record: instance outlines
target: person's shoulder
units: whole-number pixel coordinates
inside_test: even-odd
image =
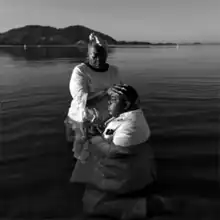
[[[142,110],[140,109],[138,109],[136,110],[124,113],[121,117],[119,115],[118,120],[119,121],[120,121],[123,126],[137,127],[137,124],[141,123],[145,121],[145,118]]]
[[[138,111],[133,111],[129,112],[124,116],[126,117],[120,117],[118,118],[120,125],[117,130],[118,134],[122,133],[125,134],[134,139],[134,141],[135,143],[132,144],[138,144],[140,141],[143,142],[147,140],[149,138],[150,134],[149,126],[148,125],[143,114],[142,110],[136,110]]]
[[[74,68],[74,70],[77,70],[83,72],[86,70],[87,66],[85,63],[79,63],[81,64],[77,64]]]
[[[139,109],[132,111],[131,110],[131,115],[130,119],[136,123],[137,123],[141,124],[146,122],[146,118],[142,109],[140,107]]]
[[[130,129],[134,127],[136,122],[137,121],[133,118],[129,117],[124,116],[126,117],[119,117],[114,121],[117,121],[118,125],[119,123],[120,125],[118,128],[122,129],[127,128],[125,129]]]
[[[87,70],[87,65],[85,63],[81,63],[77,65],[73,68],[72,75],[72,76],[79,77],[79,76],[82,77],[86,76],[88,71]]]

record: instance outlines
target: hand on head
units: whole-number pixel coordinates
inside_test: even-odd
[[[108,90],[109,100],[108,109],[110,114],[115,117],[125,112],[137,109],[138,107],[139,109],[139,97],[137,92],[132,86],[125,84],[118,84],[116,85],[115,85]]]

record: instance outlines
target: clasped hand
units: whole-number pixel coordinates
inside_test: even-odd
[[[87,139],[90,139],[95,136],[102,135],[103,131],[104,131],[104,127],[102,125],[94,124],[89,122],[85,122],[84,125],[84,129],[85,127]]]

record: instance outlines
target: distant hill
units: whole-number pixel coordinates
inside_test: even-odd
[[[89,35],[93,32],[98,33],[101,37],[107,41],[109,45],[125,46],[132,45],[137,46],[141,45],[150,46],[173,46],[177,43],[153,43],[141,41],[118,41],[110,36],[81,25],[70,26],[65,28],[57,28],[48,26],[32,25],[28,25],[23,27],[12,29],[4,33],[0,33],[0,45],[76,45],[80,47],[85,47],[87,44]],[[196,42],[194,43],[188,43],[185,45],[200,45],[200,42]],[[180,44],[184,46],[184,43]]]
[[[12,29],[4,33],[0,34],[0,45],[25,45],[23,44],[30,45],[60,45],[77,44],[78,42],[82,43],[83,42],[87,43],[88,41],[89,34],[92,32],[98,33],[103,39],[107,40],[108,44],[117,44],[116,40],[109,36],[100,32],[93,30],[84,26],[78,25],[58,29],[53,27],[48,26],[32,25],[28,25],[23,27]]]
[[[136,41],[117,41],[117,44],[120,45],[151,45],[151,43],[150,42]]]

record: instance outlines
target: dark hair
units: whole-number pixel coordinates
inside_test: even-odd
[[[116,94],[120,96],[121,95],[123,95],[125,99],[131,103],[132,105],[137,103],[136,102],[139,100],[139,96],[137,92],[132,86],[125,84],[119,84],[115,85],[111,88],[109,89],[108,94],[111,95]]]
[[[137,92],[132,86],[128,85],[125,86],[126,90],[124,92],[125,96],[127,97],[128,101],[132,103],[132,104],[136,102],[136,101],[139,97],[138,93]]]

